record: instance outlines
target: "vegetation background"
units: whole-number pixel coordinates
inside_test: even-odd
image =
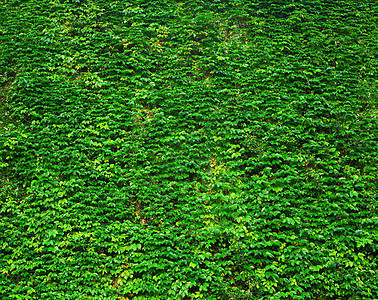
[[[373,0],[209,1],[137,0],[133,1],[83,0],[0,0],[0,299],[360,299],[378,299],[377,249],[378,245],[377,172],[378,2]]]

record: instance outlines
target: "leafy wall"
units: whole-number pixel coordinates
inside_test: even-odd
[[[6,299],[376,299],[378,295],[377,252],[378,233],[377,194],[377,86],[378,7],[376,1],[238,1],[123,1],[3,0],[0,9],[0,186],[0,296]]]

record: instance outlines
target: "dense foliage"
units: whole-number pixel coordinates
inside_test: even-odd
[[[373,0],[218,1],[76,0],[2,0],[0,8],[0,186],[0,299],[378,299],[377,249],[378,245],[377,172],[378,4]]]

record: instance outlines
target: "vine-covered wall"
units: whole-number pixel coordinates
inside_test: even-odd
[[[378,237],[377,188],[378,145],[377,136],[378,6],[376,1],[304,1],[195,1],[149,0],[123,1],[3,0],[0,11],[0,299],[348,299],[378,299],[377,248]]]

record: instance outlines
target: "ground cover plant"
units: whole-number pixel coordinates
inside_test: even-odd
[[[2,0],[0,9],[0,299],[378,299],[377,250],[377,171],[378,3],[372,0],[348,1],[305,0],[285,1],[190,1],[26,0]]]

